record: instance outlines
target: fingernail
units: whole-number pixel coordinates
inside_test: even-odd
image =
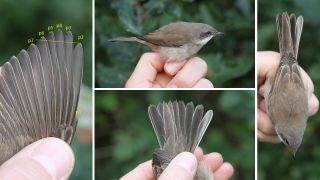
[[[171,162],[173,163],[192,173],[194,172],[197,164],[197,162],[196,158],[192,153],[188,152],[184,152],[175,157],[173,161]]]
[[[69,176],[72,170],[74,162],[74,158],[70,148],[66,143],[61,140],[54,138],[50,138],[43,140],[43,142],[38,145],[33,151],[31,155],[31,158],[38,162],[47,172],[51,177],[53,179],[62,179]]]

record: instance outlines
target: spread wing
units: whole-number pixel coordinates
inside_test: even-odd
[[[77,122],[75,115],[78,102],[82,76],[83,62],[83,49],[81,43],[74,46],[72,33],[68,32],[64,33],[60,30],[48,33],[47,38],[43,37],[39,40],[37,44],[31,44],[27,50],[22,50],[16,57],[14,56],[0,68],[0,148],[2,153],[0,155],[0,163],[2,163],[29,144],[42,138],[51,136],[60,138],[69,143],[70,143],[74,134]]]

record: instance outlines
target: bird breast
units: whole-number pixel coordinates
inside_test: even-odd
[[[193,44],[194,43],[187,43],[182,46],[178,47],[160,47],[158,51],[161,55],[167,61],[171,62],[175,61],[177,62],[186,60],[190,58],[193,54],[197,53],[202,46]]]

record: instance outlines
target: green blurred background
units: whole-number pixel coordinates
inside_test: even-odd
[[[319,51],[320,47],[320,12],[319,14],[320,1],[316,0],[284,0],[280,1],[274,0],[258,0],[258,50],[268,50],[279,51],[275,17],[277,13],[285,11],[298,15],[302,15],[304,18],[304,24],[300,44],[298,61],[302,67],[310,76],[315,86],[315,93],[317,97],[320,97],[320,90],[319,86],[320,82],[320,55]],[[294,160],[289,151],[281,144],[277,145],[266,143],[258,143],[258,174],[259,180],[270,179],[319,179],[320,175],[320,145],[319,141],[320,133],[320,115],[318,112],[317,115],[310,118],[307,126],[302,144],[296,155],[296,159]]]
[[[112,37],[130,35],[143,35],[171,22],[180,21],[184,21],[201,22],[206,23],[225,33],[224,37],[211,40],[208,44],[203,47],[196,56],[203,58],[208,63],[208,71],[207,78],[212,81],[215,87],[254,87],[254,0],[226,0],[222,1],[202,0],[95,0],[95,57],[96,65],[95,67],[96,87],[123,87],[126,81],[129,77],[143,52],[151,51],[150,49],[137,43],[124,42],[112,43],[107,41]]]
[[[153,151],[159,147],[156,137],[148,117],[147,109],[150,104],[157,104],[164,101],[175,100],[182,100],[185,102],[193,101],[195,105],[200,104],[204,105],[205,110],[213,109],[214,113],[213,118],[209,127],[200,144],[205,153],[214,152],[220,152],[225,160],[229,162],[234,166],[235,172],[233,179],[254,179],[254,140],[254,91],[96,91],[95,109],[95,175],[96,179],[118,179],[129,171],[135,168],[138,164],[151,159]]]
[[[71,25],[74,38],[78,35],[84,35],[84,39],[82,42],[84,49],[85,62],[84,69],[83,84],[80,97],[79,106],[79,121],[76,135],[71,146],[75,153],[75,167],[70,179],[91,179],[92,175],[92,142],[91,138],[92,128],[92,84],[92,18],[92,0],[48,0],[44,1],[38,0],[14,0],[0,0],[0,7],[1,16],[0,25],[0,64],[2,64],[9,60],[12,56],[17,55],[21,49],[27,49],[29,45],[27,42],[28,37],[38,38],[38,32],[43,30],[47,32],[47,26],[56,24]]]

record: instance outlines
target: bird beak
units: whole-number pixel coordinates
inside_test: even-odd
[[[226,35],[222,32],[218,32],[214,35],[217,36],[223,36]]]

